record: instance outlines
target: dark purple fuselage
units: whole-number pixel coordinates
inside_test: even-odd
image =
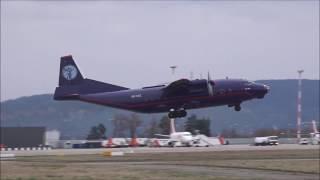
[[[183,117],[187,115],[185,110],[190,109],[224,105],[231,107],[235,107],[236,112],[241,110],[240,104],[244,101],[256,98],[263,98],[270,88],[265,85],[243,80],[234,80],[228,79],[211,81],[208,73],[208,79],[195,80],[181,79],[166,85],[147,87],[140,89],[130,89],[120,86],[85,78],[83,77],[72,56],[61,56],[59,76],[59,85],[56,89],[54,95],[54,100],[77,100],[107,106],[129,110],[139,112],[148,113],[169,112],[169,117]]]
[[[235,80],[227,79],[225,80],[215,80],[210,82],[213,84],[213,94],[208,93],[207,80],[191,80],[187,88],[183,88],[179,93],[179,89],[175,92],[168,95],[167,90],[168,92],[167,86],[160,86],[138,89],[129,89],[111,92],[102,92],[90,93],[76,94],[73,96],[68,96],[74,98],[55,98],[58,100],[66,100],[70,99],[83,101],[91,103],[123,109],[145,113],[150,113],[169,112],[170,109],[190,109],[224,105],[233,106],[238,105],[244,101],[256,98],[263,98],[270,88],[265,85],[251,82],[244,80]]]

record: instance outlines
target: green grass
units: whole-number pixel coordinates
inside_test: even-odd
[[[247,179],[268,179],[268,177],[260,177],[257,173],[259,170],[282,173],[294,173],[302,175],[315,175],[319,174],[319,153],[315,150],[276,150],[272,151],[268,151],[208,152],[194,153],[196,152],[184,153],[157,153],[135,154],[129,154],[119,157],[106,157],[99,155],[86,155],[52,156],[18,157],[16,160],[6,161],[1,162],[1,180],[83,180],[160,180],[164,179],[173,180],[204,180]],[[239,170],[252,172],[252,176],[239,177],[237,173]]]

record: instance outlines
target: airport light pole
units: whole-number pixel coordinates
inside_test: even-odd
[[[303,70],[299,70],[297,71],[299,76],[298,83],[298,88],[297,105],[297,139],[300,140],[301,136],[301,124],[302,108],[302,79],[301,81],[302,77],[302,73],[305,71]]]
[[[193,80],[193,75],[194,77],[192,70],[190,73],[190,80]]]
[[[170,66],[170,67],[172,71],[172,75],[176,74],[175,73],[175,69],[178,67],[174,65],[175,66]]]
[[[171,71],[171,79],[170,77],[171,81],[173,81],[175,80],[175,73],[177,66],[175,65],[171,66],[170,65]]]

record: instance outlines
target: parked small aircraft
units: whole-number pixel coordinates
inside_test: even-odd
[[[241,110],[240,104],[244,101],[250,100],[256,98],[263,98],[270,88],[265,85],[245,80],[228,79],[220,80],[211,80],[208,73],[208,79],[198,79],[194,80],[182,79],[173,82],[168,85],[162,85],[146,87],[139,89],[132,89],[84,78],[78,68],[71,56],[61,57],[59,79],[59,87],[56,88],[54,95],[54,100],[76,100],[133,111],[145,113],[151,113],[168,112],[169,118],[174,118],[185,117],[187,114],[186,110],[191,109],[226,105],[233,108],[237,111]]]

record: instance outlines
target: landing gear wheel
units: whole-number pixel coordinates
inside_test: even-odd
[[[168,143],[169,147],[176,147],[176,146],[175,142],[170,142]]]
[[[168,113],[168,117],[171,119],[178,117],[177,116],[177,115],[176,111],[171,111]]]
[[[234,106],[235,111],[240,111],[241,110],[241,106],[239,105],[235,105],[237,106]]]
[[[183,109],[184,110],[175,110],[171,111],[170,109],[170,113],[169,111],[168,116],[171,120],[173,118],[177,118],[186,117],[187,116],[187,112]]]
[[[179,111],[178,112],[178,117],[186,117],[187,116],[187,112],[185,110],[181,110]]]

